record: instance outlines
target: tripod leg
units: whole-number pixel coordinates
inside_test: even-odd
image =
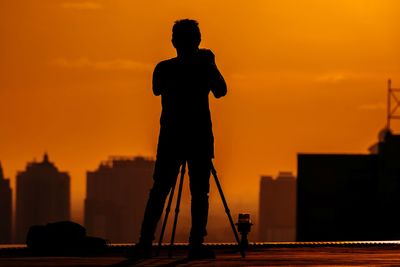
[[[158,245],[157,251],[156,252],[156,256],[159,256],[161,248],[167,222],[171,207],[175,189],[178,178],[177,180],[177,177],[173,186],[170,191],[168,203],[166,208],[163,222],[159,240]]]
[[[215,181],[220,195],[227,215],[232,229],[236,240],[238,244],[241,255],[244,259],[245,255],[245,252],[243,248],[239,239],[238,233],[235,227],[230,211],[221,186],[219,180],[217,176],[217,173],[212,162],[211,163],[211,171]]]
[[[181,199],[183,184],[185,172],[186,165],[186,161],[183,161],[181,169],[181,174],[179,186],[177,199],[176,204],[174,222],[171,237],[171,239],[169,251],[168,255],[170,259],[172,256],[172,250],[174,242],[175,235],[178,218],[179,212],[180,203]]]

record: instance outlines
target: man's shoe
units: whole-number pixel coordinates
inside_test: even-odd
[[[214,252],[209,248],[202,244],[198,244],[200,245],[189,245],[189,249],[188,258],[193,260],[196,259],[215,259],[216,257]]]
[[[141,259],[147,259],[152,258],[153,254],[152,253],[152,247],[151,243],[150,245],[138,243],[136,245],[130,248],[126,251],[126,257],[130,259],[140,260]]]

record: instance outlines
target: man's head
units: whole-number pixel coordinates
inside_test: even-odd
[[[173,27],[172,32],[172,42],[174,46],[177,50],[179,54],[190,54],[197,51],[199,45],[201,41],[201,35],[199,27],[197,21],[189,19],[184,19],[176,21]]]

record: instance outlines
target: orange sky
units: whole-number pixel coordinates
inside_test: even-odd
[[[301,152],[327,152],[365,153],[368,146],[376,140],[377,133],[385,124],[386,81],[391,76],[394,86],[400,87],[400,0],[320,0],[199,1],[195,3],[191,1],[69,0],[14,0],[0,2],[0,158],[6,175],[15,184],[16,171],[24,169],[28,161],[41,159],[45,150],[61,170],[68,171],[72,178],[73,219],[81,220],[85,187],[85,171],[94,169],[110,155],[136,155],[155,156],[160,108],[160,99],[151,95],[151,71],[158,61],[176,55],[170,41],[172,24],[178,18],[193,18],[199,21],[203,37],[202,47],[213,49],[217,62],[228,83],[228,96],[219,100],[211,100],[216,142],[216,164],[228,199],[237,210],[254,212],[257,208],[259,175],[275,174],[280,170],[296,172],[296,153]]]

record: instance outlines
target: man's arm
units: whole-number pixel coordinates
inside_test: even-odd
[[[160,63],[158,63],[155,68],[153,74],[152,87],[153,85],[153,92],[155,96],[158,96],[162,94],[163,86],[163,81],[162,74],[161,70]]]
[[[215,62],[215,56],[211,50],[207,49],[200,49],[199,52],[200,56],[209,63],[210,72],[210,76],[211,84],[210,82],[212,94],[217,98],[219,98],[225,96],[227,92],[227,86],[225,81],[222,75],[218,69]]]
[[[212,68],[211,83],[211,90],[213,94],[216,98],[219,98],[225,96],[227,92],[227,86],[225,81],[222,75],[218,69],[215,63],[214,63]]]

